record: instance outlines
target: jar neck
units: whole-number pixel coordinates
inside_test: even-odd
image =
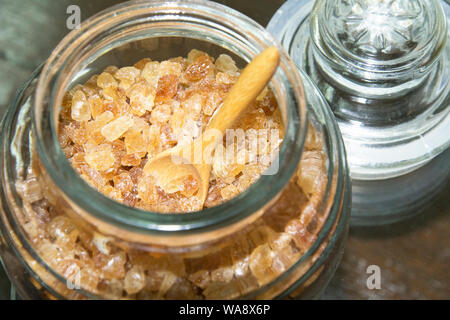
[[[44,68],[40,77],[34,103],[33,120],[36,150],[41,163],[42,171],[46,173],[69,208],[107,234],[112,234],[133,242],[154,243],[168,246],[189,245],[198,245],[209,239],[227,235],[257,219],[268,205],[276,198],[294,174],[301,156],[306,132],[306,110],[303,88],[296,68],[283,50],[267,31],[250,19],[231,9],[209,1],[196,0],[179,2],[153,1],[142,1],[127,3],[113,7],[86,21],[79,30],[73,30],[55,49]],[[241,195],[221,205],[198,212],[181,215],[165,215],[131,208],[114,201],[93,190],[73,169],[60,147],[57,134],[59,109],[64,94],[69,87],[90,73],[100,71],[102,64],[107,63],[127,45],[161,37],[170,38],[177,45],[176,39],[189,39],[210,44],[215,43],[217,48],[230,51],[247,62],[268,46],[277,45],[282,54],[280,66],[271,83],[271,87],[278,101],[285,125],[285,136],[277,161],[280,167],[274,175],[262,177]]]
[[[447,25],[445,15],[439,0],[426,1],[422,0],[406,1],[359,0],[354,2],[321,0],[317,1],[311,14],[310,26],[311,38],[313,42],[313,54],[321,70],[328,78],[333,80],[338,88],[351,94],[359,93],[369,98],[400,97],[423,84],[432,70],[436,68],[436,64],[445,46],[447,31]]]

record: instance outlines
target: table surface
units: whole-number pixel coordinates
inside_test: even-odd
[[[450,193],[450,183],[444,189],[425,212],[411,219],[393,225],[373,228],[351,228],[342,263],[324,294],[323,299],[450,299],[450,207],[449,203]],[[75,4],[81,7],[82,20],[107,7],[122,1],[119,0],[20,0],[0,0],[0,117],[4,113],[16,90],[30,75],[35,68],[48,57],[52,50],[68,31],[66,24],[68,5]],[[267,25],[272,16],[285,0],[226,0],[217,2],[226,4],[248,15],[263,25]],[[369,290],[367,286],[367,268],[371,265],[378,265],[381,271],[381,289]],[[0,299],[7,299],[9,295],[9,284],[4,273],[0,269]]]

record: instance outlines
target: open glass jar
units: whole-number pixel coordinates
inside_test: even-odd
[[[2,124],[1,254],[4,265],[20,296],[24,298],[53,298],[164,299],[309,298],[318,296],[331,278],[340,260],[348,224],[350,195],[345,153],[339,131],[325,100],[306,75],[300,74],[283,49],[280,67],[270,85],[281,111],[285,129],[284,139],[277,162],[279,167],[274,174],[264,175],[246,191],[224,204],[198,212],[181,215],[171,215],[148,212],[125,206],[106,197],[92,188],[75,172],[61,149],[57,134],[59,107],[67,89],[111,65],[130,65],[146,56],[158,60],[185,55],[192,49],[200,49],[214,56],[227,52],[242,66],[262,50],[277,43],[262,27],[243,15],[229,8],[206,1],[142,1],[122,4],[105,11],[85,22],[80,29],[72,32],[59,44],[46,64],[36,72],[14,100]],[[302,163],[307,152],[321,151],[326,157],[323,173],[309,196],[305,195],[296,184]]]

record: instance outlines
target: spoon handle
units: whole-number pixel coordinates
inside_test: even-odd
[[[229,93],[221,107],[211,120],[206,129],[219,130],[223,135],[226,129],[230,128],[242,112],[250,103],[254,101],[271,79],[279,64],[280,59],[279,50],[274,46],[266,49],[251,61],[242,72],[239,78]]]

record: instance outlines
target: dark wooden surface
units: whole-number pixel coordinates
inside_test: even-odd
[[[450,205],[450,183],[425,212],[407,221],[386,227],[351,229],[343,261],[330,285],[324,295],[324,299],[450,299]],[[59,41],[68,31],[66,27],[66,10],[68,5],[75,4],[80,6],[83,19],[121,0],[0,0],[0,115],[2,115],[18,87],[28,78],[31,73],[49,54]],[[265,26],[277,9],[285,0],[230,0],[219,1],[245,13]],[[381,270],[381,290],[369,290],[366,285],[368,275],[365,271],[369,265],[378,265]],[[6,299],[9,294],[9,287],[5,275],[0,271],[0,299]]]

